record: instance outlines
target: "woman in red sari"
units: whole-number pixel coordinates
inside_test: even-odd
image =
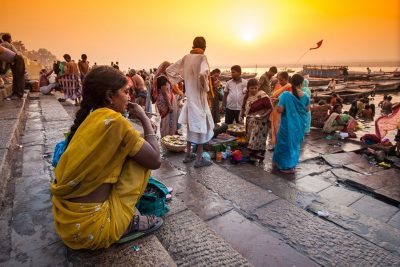
[[[269,116],[272,110],[272,105],[269,97],[263,90],[259,90],[258,82],[257,79],[250,79],[247,84],[247,94],[246,101],[243,114],[242,113],[240,117],[242,121],[244,116],[246,116],[246,128],[248,148],[252,156],[263,159],[264,157],[266,146],[266,142],[268,134],[268,122]]]

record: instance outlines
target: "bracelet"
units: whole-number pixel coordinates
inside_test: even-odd
[[[157,135],[155,134],[147,134],[143,136],[145,137],[144,138],[153,136],[157,138]]]

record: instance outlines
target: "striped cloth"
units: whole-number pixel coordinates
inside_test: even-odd
[[[59,80],[60,85],[61,87],[64,91],[65,98],[68,99],[75,100],[81,97],[82,91],[81,81],[79,75],[74,74],[71,74],[67,75],[63,75]]]

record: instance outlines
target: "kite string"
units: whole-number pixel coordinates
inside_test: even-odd
[[[310,50],[308,49],[305,53],[301,55],[294,65],[294,67],[296,67],[298,63]]]

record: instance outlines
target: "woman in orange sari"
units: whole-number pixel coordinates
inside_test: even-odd
[[[276,138],[280,125],[280,120],[281,114],[277,111],[276,106],[278,102],[278,99],[281,94],[286,91],[292,92],[291,84],[289,82],[289,76],[287,72],[280,72],[277,77],[278,77],[278,85],[275,87],[271,98],[273,106],[273,109],[270,116],[271,124],[271,139],[270,143],[272,147],[274,147],[276,143]]]

